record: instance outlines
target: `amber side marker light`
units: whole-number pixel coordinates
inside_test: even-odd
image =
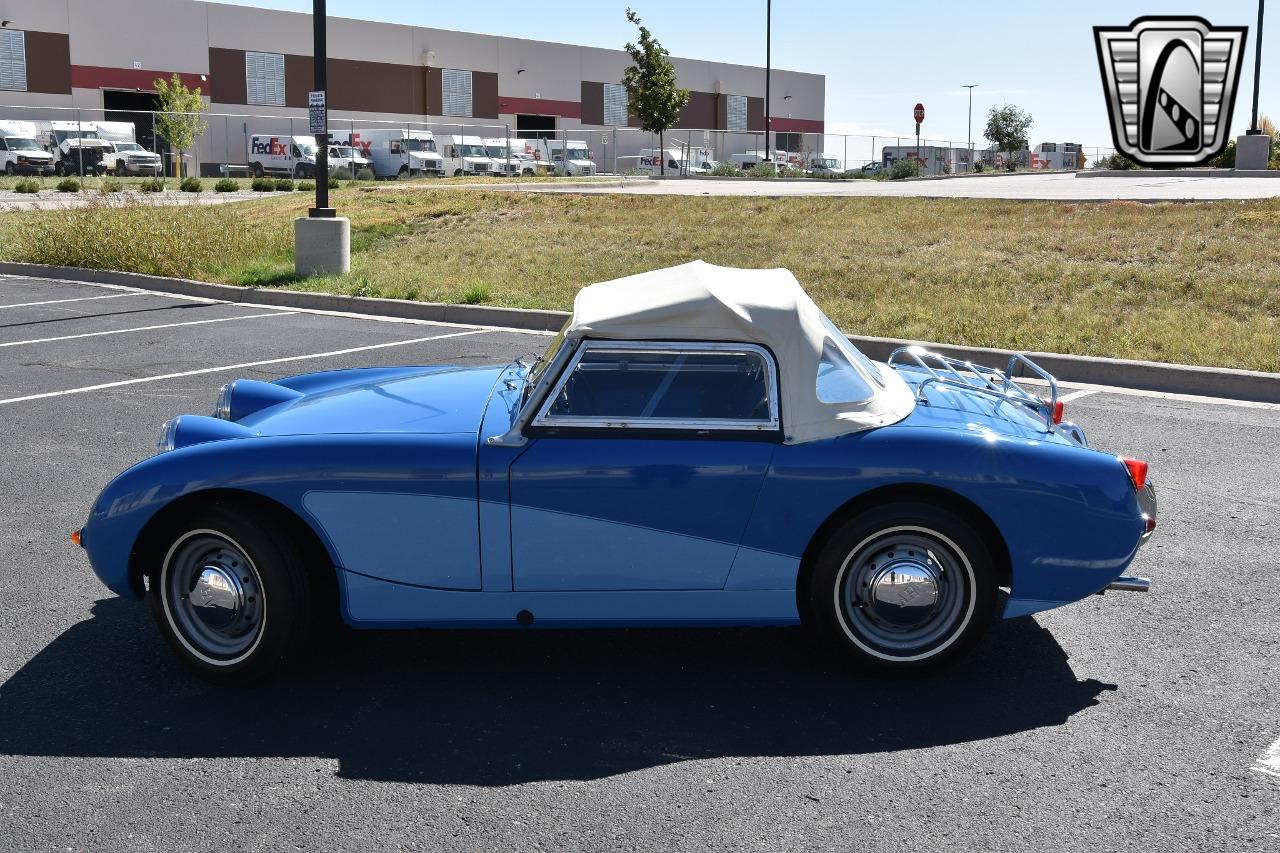
[[[77,546],[83,547],[82,534],[82,530],[75,530],[70,535],[70,541]]]
[[[1123,457],[1120,459],[1126,467],[1135,489],[1140,490],[1145,486],[1148,474],[1148,463],[1140,460]]]

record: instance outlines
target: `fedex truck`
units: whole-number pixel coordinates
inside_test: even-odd
[[[394,179],[427,176],[443,176],[445,167],[433,134],[429,131],[405,129],[379,129],[351,131],[345,138],[356,153],[370,160],[376,177]]]
[[[638,158],[638,168],[656,175],[664,173],[669,175],[688,174],[704,174],[717,164],[711,159],[706,149],[677,148],[661,149],[641,149]]]
[[[314,177],[316,166],[316,140],[314,136],[297,136],[269,134],[255,134],[250,137],[248,145],[248,163],[251,174],[255,177],[261,177],[267,174],[288,176],[296,178]]]
[[[495,164],[484,145],[483,140],[477,136],[440,136],[441,152],[444,162],[445,173],[457,176],[491,175],[495,173]]]
[[[7,175],[52,175],[54,171],[54,156],[43,149],[37,139],[39,132],[33,122],[25,121],[0,121],[0,169]]]

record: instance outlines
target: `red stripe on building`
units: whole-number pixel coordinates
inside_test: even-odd
[[[821,120],[797,119],[773,117],[771,121],[771,128],[774,132],[811,133],[819,134],[824,133],[825,122]]]
[[[173,72],[167,71],[129,69],[76,65],[72,65],[70,70],[71,74],[71,84],[73,88],[99,89],[121,89],[153,91],[156,78],[171,79]],[[207,81],[201,81],[201,74],[179,73],[179,77],[188,88],[194,89],[198,87],[207,94],[209,87]]]
[[[581,102],[563,101],[500,96],[499,101],[499,113],[504,114],[531,114],[554,115],[566,118],[581,119]]]

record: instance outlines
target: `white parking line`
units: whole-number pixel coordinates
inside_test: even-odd
[[[1280,778],[1280,739],[1276,739],[1257,761],[1252,769],[1264,774]]]
[[[474,329],[466,331],[400,341],[396,341],[332,351],[235,364],[118,381],[58,391],[47,392],[0,400],[1,405],[83,393],[139,384],[274,364],[334,357],[354,353],[416,344],[438,340],[485,333],[487,329]]]
[[[1094,389],[1081,389],[1057,398],[1062,402],[1069,402],[1093,394],[1099,393],[1099,389]]]
[[[147,295],[152,295],[148,293],[140,291],[132,293],[122,293],[106,295],[50,300],[14,304],[0,305],[0,309],[30,307],[74,302],[120,298],[128,296]]]
[[[31,344],[46,343],[99,336],[114,335],[128,333],[197,325],[263,318],[287,316],[298,312],[283,312],[256,314],[164,324],[160,324],[141,327],[102,331],[53,337],[6,342],[0,343],[0,348]]]

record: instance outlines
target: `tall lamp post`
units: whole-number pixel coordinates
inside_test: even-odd
[[[336,215],[336,210],[329,205],[327,82],[327,21],[325,0],[313,0],[314,66],[314,89],[308,96],[309,126],[316,139],[315,166],[316,206],[310,209],[307,216],[295,219],[295,275],[301,279],[315,275],[341,275],[350,271],[350,220]]]
[[[771,120],[770,116],[771,62],[771,0],[766,0],[766,65],[764,111],[765,144],[764,161],[768,162],[772,160],[772,149],[770,140]]]
[[[969,90],[968,125],[968,141],[967,139],[968,151],[967,156],[969,163],[970,171],[973,171],[974,162],[973,162],[972,135],[972,89],[981,84],[965,84],[963,87]]]
[[[1255,73],[1251,125],[1247,133],[1251,135],[1262,134],[1259,125],[1259,103],[1260,81],[1261,77],[1260,68],[1262,53],[1262,44],[1264,13],[1264,0],[1259,0],[1257,29],[1255,39]]]
[[[1255,51],[1254,86],[1251,125],[1244,135],[1238,137],[1236,141],[1235,167],[1236,171],[1262,171],[1268,169],[1272,141],[1269,136],[1265,135],[1259,125],[1259,99],[1261,72],[1262,36],[1264,13],[1264,0],[1258,0],[1258,24],[1255,39]]]

